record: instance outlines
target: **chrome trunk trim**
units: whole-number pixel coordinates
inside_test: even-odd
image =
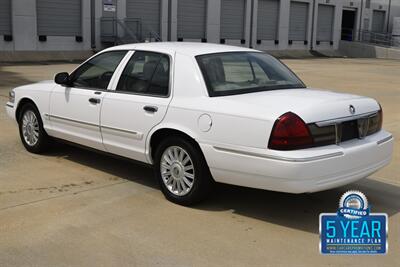
[[[361,114],[354,116],[350,116],[334,119],[316,122],[315,123],[316,125],[320,127],[333,125],[344,122],[354,120],[358,120],[356,119],[371,117],[377,115],[378,111],[373,111],[375,112],[370,112]]]

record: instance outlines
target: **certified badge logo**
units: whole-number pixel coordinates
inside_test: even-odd
[[[339,216],[343,216],[349,219],[358,219],[364,216],[370,215],[369,214],[368,201],[366,197],[362,192],[358,191],[349,191],[345,193],[344,193],[340,199],[339,204],[338,214]]]
[[[356,191],[347,191],[340,199],[337,213],[324,213],[320,214],[320,223],[319,227],[320,233],[320,252],[323,254],[386,254],[388,245],[387,238],[388,225],[387,214],[381,213],[370,213],[370,209],[367,198],[362,192]]]

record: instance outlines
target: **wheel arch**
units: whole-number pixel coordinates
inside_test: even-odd
[[[39,112],[40,115],[40,112],[38,107],[32,99],[28,97],[24,97],[20,99],[17,105],[16,112],[15,110],[15,115],[16,121],[19,121],[21,113],[22,107],[27,104],[29,103],[35,106],[35,107]]]
[[[167,126],[159,127],[157,128],[152,130],[147,139],[146,149],[148,161],[152,164],[153,162],[154,155],[155,149],[160,143],[163,139],[165,137],[174,135],[175,136],[180,136],[189,140],[203,153],[200,146],[197,141],[196,142],[197,137],[193,132],[187,129],[180,128],[172,126]]]

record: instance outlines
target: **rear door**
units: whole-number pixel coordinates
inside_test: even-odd
[[[111,91],[107,93],[103,99],[103,103],[101,113],[101,130],[103,139],[103,143],[107,151],[122,156],[145,162],[147,161],[145,153],[146,149],[146,138],[151,129],[162,121],[166,113],[171,98],[170,89],[170,81],[172,76],[170,71],[171,59],[169,55],[152,52],[136,51],[131,57],[122,71],[119,77],[115,82]]]

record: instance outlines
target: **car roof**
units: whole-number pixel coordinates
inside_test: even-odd
[[[209,43],[189,42],[150,42],[146,43],[138,43],[128,44],[117,46],[112,47],[103,51],[124,50],[142,50],[163,53],[167,53],[172,55],[176,53],[179,53],[191,56],[195,56],[199,55],[216,53],[227,52],[259,52],[259,51],[252,49],[241,47]]]

